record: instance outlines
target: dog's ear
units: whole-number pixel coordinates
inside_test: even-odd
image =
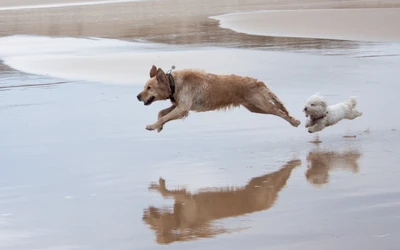
[[[319,92],[316,93],[312,96],[317,97],[322,99],[323,97],[323,95],[319,94],[321,93]]]
[[[161,68],[159,68],[156,73],[156,78],[159,84],[163,84],[167,85],[167,77],[166,75]]]
[[[324,100],[323,102],[322,100],[321,105],[324,109],[325,110],[326,110],[328,106],[326,102]]]
[[[154,65],[153,65],[150,71],[150,78],[154,77],[155,76],[157,71],[157,67]]]

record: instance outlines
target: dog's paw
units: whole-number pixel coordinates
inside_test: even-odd
[[[308,133],[312,133],[315,132],[310,129],[308,129]]]
[[[298,120],[294,120],[292,123],[292,125],[295,127],[297,127],[302,123]]]
[[[157,131],[158,133],[162,131],[163,130],[163,126],[162,126],[158,128],[157,127]]]
[[[157,129],[157,127],[153,125],[148,125],[147,124],[146,129],[150,131]]]

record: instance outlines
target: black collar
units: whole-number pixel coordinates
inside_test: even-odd
[[[173,102],[175,102],[174,93],[175,95],[175,83],[174,78],[171,73],[168,73],[166,74],[168,78],[168,86],[169,84],[170,94],[169,99]]]
[[[327,112],[323,115],[315,117],[311,117],[311,119],[314,123],[315,122],[321,119],[325,118],[328,112]]]

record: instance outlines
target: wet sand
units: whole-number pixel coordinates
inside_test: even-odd
[[[375,8],[365,9],[335,9],[297,10],[273,11],[238,13],[230,14],[212,17],[220,21],[221,28],[228,28],[238,32],[254,35],[282,37],[315,38],[366,41],[389,42],[400,42],[400,32],[397,27],[400,22],[400,8]]]
[[[86,1],[78,0],[73,0],[57,1],[55,2],[51,0],[34,0],[20,1],[6,0],[2,0],[0,3],[0,10],[4,11],[5,10],[13,10],[30,9],[51,8],[55,8],[68,6],[76,6],[95,5],[110,4],[124,2],[130,2],[141,1],[139,0],[84,0]]]
[[[307,0],[300,1],[294,0],[277,1],[249,0],[244,4],[234,0],[208,1],[186,0],[168,0],[166,1],[139,1],[128,3],[104,4],[98,5],[76,6],[61,8],[49,8],[1,11],[0,20],[0,36],[19,34],[53,36],[63,36],[84,37],[88,36],[129,40],[144,40],[154,42],[186,44],[234,46],[251,46],[262,43],[272,43],[276,45],[291,42],[291,39],[270,38],[255,36],[244,36],[231,31],[219,28],[219,22],[209,17],[236,12],[271,10],[323,9],[332,8],[338,9],[349,8],[387,8],[400,7],[400,3],[395,0],[386,0],[382,1],[368,0],[343,1]],[[28,5],[31,1],[21,1],[17,4],[6,1],[9,7],[23,5],[24,2]],[[305,40],[305,43],[325,43],[318,41],[311,41]],[[295,42],[302,45],[303,43]]]
[[[198,1],[153,1],[45,9],[1,11],[0,20],[0,121],[0,170],[0,249],[15,250],[45,249],[50,250],[93,249],[99,250],[160,249],[290,249],[397,249],[400,242],[400,187],[399,183],[400,121],[397,110],[399,103],[397,91],[400,45],[395,42],[381,42],[257,36],[219,27],[219,21],[208,17],[240,11],[310,8],[398,7],[394,1],[310,2],[249,1],[238,5],[235,1],[216,1],[209,3]],[[179,68],[196,67],[223,74],[237,74],[255,77],[265,82],[284,102],[290,112],[303,123],[296,129],[277,117],[253,114],[242,108],[224,112],[191,113],[185,120],[169,122],[159,134],[145,130],[145,126],[155,121],[158,111],[169,104],[163,101],[146,107],[134,98],[142,88],[152,64],[166,68],[175,65]],[[344,121],[315,135],[309,135],[304,127],[305,117],[301,110],[305,100],[317,91],[325,95],[330,104],[342,101],[352,95],[359,95],[359,108],[365,115],[353,121]]]

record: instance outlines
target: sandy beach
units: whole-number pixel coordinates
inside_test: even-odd
[[[400,240],[400,169],[400,119],[397,109],[400,103],[397,93],[400,61],[399,2],[395,1],[251,0],[244,2],[230,0],[218,1],[171,0],[117,1],[67,0],[63,1],[31,0],[16,1],[0,0],[0,250],[101,250],[204,249],[349,250],[397,250]],[[222,112],[191,113],[187,119],[169,122],[161,133],[146,131],[145,126],[154,122],[158,111],[168,106],[168,102],[157,102],[148,107],[137,101],[136,96],[142,89],[153,64],[168,70],[173,64],[178,68],[201,68],[213,73],[251,76],[265,82],[285,104],[291,114],[303,123],[296,129],[277,117],[249,113],[244,107]],[[310,135],[304,127],[305,117],[302,111],[306,98],[319,91],[332,104],[356,95],[364,115],[352,121],[344,121],[317,134]]]
[[[359,8],[357,9],[324,9],[302,10],[281,10],[257,12],[236,13],[218,16],[214,18],[220,21],[220,27],[231,29],[237,32],[254,35],[280,37],[317,38],[330,39],[366,41],[387,42],[400,42],[400,32],[396,26],[400,21],[400,8]]]

